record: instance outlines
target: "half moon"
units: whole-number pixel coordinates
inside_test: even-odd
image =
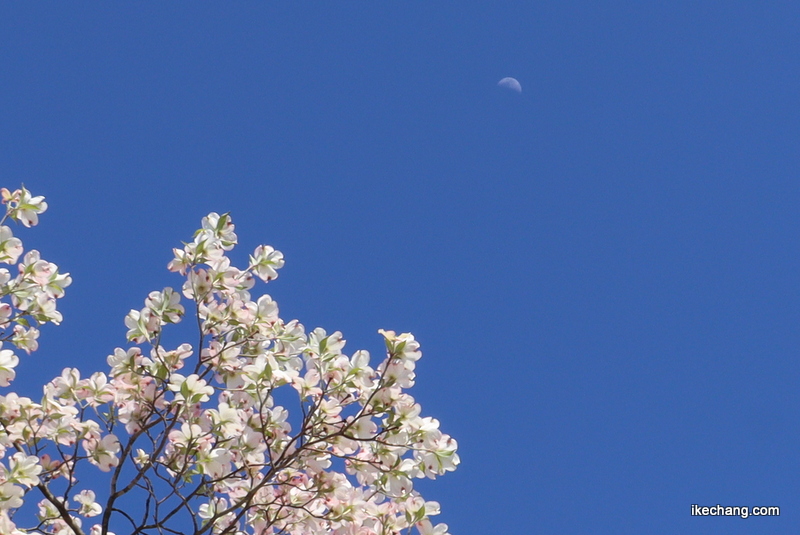
[[[501,87],[515,91],[521,94],[522,90],[521,85],[518,80],[512,77],[505,77],[499,81],[497,85]]]

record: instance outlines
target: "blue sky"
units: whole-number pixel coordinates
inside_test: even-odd
[[[182,283],[165,269],[173,248],[187,239],[209,211],[231,212],[240,238],[239,259],[262,242],[283,250],[288,264],[266,290],[280,303],[283,317],[345,333],[349,349],[381,350],[377,328],[412,331],[423,344],[414,396],[460,443],[461,468],[422,488],[426,498],[440,501],[452,533],[781,534],[800,530],[800,365],[798,361],[800,186],[800,5],[790,2],[644,2],[297,4],[30,3],[0,6],[0,176],[5,187],[26,186],[51,204],[39,227],[19,233],[26,243],[73,275],[74,282],[61,302],[64,324],[44,329],[40,351],[20,364],[17,388],[33,393],[68,364],[87,372],[106,369],[105,356],[125,341],[124,315],[153,290]],[[780,518],[691,518],[690,505],[780,505]],[[506,75],[519,79],[521,95],[495,86]]]

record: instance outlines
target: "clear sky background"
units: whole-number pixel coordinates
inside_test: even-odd
[[[265,290],[279,302],[283,317],[345,333],[349,351],[362,348],[381,353],[380,328],[414,332],[424,349],[413,394],[460,444],[461,468],[421,488],[426,498],[438,500],[453,534],[794,534],[800,532],[800,284],[800,176],[800,5],[796,2],[564,2],[328,3],[19,3],[0,6],[0,176],[5,187],[26,186],[51,204],[39,227],[19,235],[75,278],[59,306],[66,318],[61,326],[43,328],[40,351],[20,364],[17,388],[33,395],[67,364],[88,372],[107,369],[104,357],[126,341],[123,317],[153,290],[183,283],[165,269],[173,248],[189,238],[207,212],[231,212],[240,238],[239,262],[260,242],[283,250],[288,264]],[[780,505],[780,518],[691,518],[690,505]],[[521,95],[495,86],[506,75],[522,82]]]

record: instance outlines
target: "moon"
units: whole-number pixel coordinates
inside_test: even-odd
[[[505,77],[500,80],[497,84],[498,86],[515,91],[521,94],[522,89],[521,85],[518,80],[512,77]]]

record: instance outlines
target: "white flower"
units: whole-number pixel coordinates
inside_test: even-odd
[[[19,358],[10,350],[4,349],[6,350],[0,350],[0,386],[8,386],[15,377],[15,372],[14,368],[19,364]]]
[[[249,267],[254,270],[256,274],[262,281],[267,282],[278,277],[277,270],[284,266],[284,259],[283,254],[279,251],[274,250],[271,246],[261,245],[256,248],[254,252],[250,257]]]
[[[164,323],[178,323],[181,317],[184,313],[184,307],[180,304],[180,295],[171,288],[167,287],[161,292],[155,291],[150,293],[145,302],[147,308]]]
[[[433,527],[429,519],[425,519],[416,524],[420,534],[421,535],[447,535],[448,531],[447,532],[448,528],[447,524],[440,523],[435,527]]]
[[[204,473],[213,479],[217,479],[221,478],[229,473],[232,456],[231,451],[221,448],[216,448],[210,452],[206,458],[201,459],[198,463]]]
[[[22,498],[24,494],[23,488],[17,485],[12,484],[9,480],[0,484],[0,510],[5,510],[19,508],[23,503]]]
[[[143,467],[148,464],[149,464],[150,460],[150,456],[142,449],[137,449],[137,453],[135,457],[134,456],[134,461],[139,468]]]
[[[74,497],[74,500],[82,505],[78,513],[86,517],[91,517],[99,515],[102,511],[102,507],[95,500],[95,493],[90,490],[84,490]]]
[[[158,316],[154,315],[149,308],[145,308],[140,311],[135,310],[131,310],[125,318],[125,324],[128,328],[127,339],[136,343],[140,343],[151,340],[160,329],[160,325]]]
[[[234,226],[229,215],[225,214],[220,215],[215,212],[210,212],[202,221],[203,230],[211,231],[215,237],[219,239],[224,250],[231,250],[237,242],[237,237],[234,231]]]
[[[208,386],[205,380],[199,378],[198,374],[192,374],[185,378],[181,375],[176,373],[171,375],[169,389],[175,392],[175,397],[176,401],[185,401],[190,404],[205,402],[209,400],[214,391],[213,386]]]
[[[39,463],[39,458],[35,456],[28,456],[21,452],[16,452],[9,461],[10,473],[8,479],[9,481],[30,487],[38,485],[40,481],[38,477],[42,470],[42,466]]]
[[[38,214],[43,213],[47,208],[47,204],[44,200],[43,196],[32,197],[29,191],[23,187],[10,193],[5,187],[0,192],[4,203],[8,204],[8,212],[11,218],[19,221],[26,227],[35,226],[38,222]]]
[[[26,535],[25,533],[17,529],[15,524],[11,520],[5,510],[0,513],[0,533],[7,535]]]
[[[0,227],[0,262],[3,262],[11,264],[16,263],[23,250],[22,243],[19,239],[14,237],[10,228],[4,225]]]
[[[31,327],[27,329],[20,325],[15,325],[14,327],[11,341],[16,347],[25,351],[29,354],[38,348],[38,341],[39,333],[38,329]]]
[[[120,450],[120,444],[118,438],[112,434],[108,434],[100,440],[84,440],[82,444],[88,455],[91,463],[99,467],[102,471],[107,472],[120,463],[117,454]]]

